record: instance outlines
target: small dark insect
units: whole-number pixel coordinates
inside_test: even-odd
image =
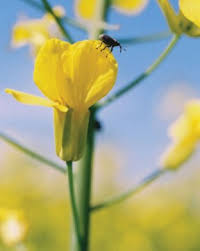
[[[120,43],[119,42],[108,35],[104,34],[102,34],[99,36],[99,40],[101,40],[101,42],[100,46],[95,49],[97,49],[101,47],[104,42],[105,46],[103,49],[100,50],[102,51],[106,49],[106,48],[110,48],[111,53],[112,52],[114,47],[120,46],[118,47],[120,47],[120,52],[122,52],[122,47]]]
[[[99,120],[95,120],[94,125],[94,129],[99,132],[100,131],[104,128],[102,128],[102,124]]]

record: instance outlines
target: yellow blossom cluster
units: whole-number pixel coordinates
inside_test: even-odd
[[[175,122],[171,127],[169,131],[169,134],[173,141],[171,145],[167,151],[166,151],[162,157],[162,162],[161,160],[162,165],[166,168],[177,168],[188,159],[195,150],[198,143],[200,139],[200,100],[193,100],[188,102],[185,106],[184,114],[179,118]]]
[[[16,244],[21,242],[24,239],[27,232],[27,225],[24,219],[22,212],[15,210],[11,210],[3,208],[0,208],[0,237],[1,239],[6,245],[11,246],[16,245]]]
[[[17,48],[21,47],[25,45],[30,45],[31,51],[34,57],[35,56],[36,56],[39,51],[39,50],[44,44],[47,40],[53,37],[62,38],[62,34],[53,17],[48,13],[49,14],[45,14],[42,18],[34,19],[28,18],[24,18],[16,22],[16,23],[13,28],[11,45],[13,48]],[[57,6],[53,8],[53,10],[56,15],[60,17],[64,16],[65,12],[64,8],[60,6]]]
[[[137,14],[141,12],[146,6],[148,2],[148,0],[112,0],[111,2],[111,6],[112,6],[122,13],[131,15],[132,14]],[[76,11],[77,15],[83,18],[88,19],[93,19],[96,14],[97,14],[98,8],[98,1],[102,1],[100,0],[76,0]]]

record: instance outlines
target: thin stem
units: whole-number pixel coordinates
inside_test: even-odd
[[[82,247],[80,248],[74,236],[75,235],[73,232],[71,249],[69,250],[78,251],[88,251],[89,249],[90,224],[90,201],[91,193],[92,171],[93,160],[94,142],[94,128],[95,114],[95,110],[91,109],[91,112],[89,125],[88,132],[87,145],[86,152],[83,158],[80,162],[76,175],[75,185],[76,197],[77,206],[80,222],[81,231],[82,235]]]
[[[75,28],[76,28],[83,31],[87,32],[87,28],[86,25],[84,25],[79,22],[78,21],[67,16],[63,16],[65,17],[62,17],[62,20]]]
[[[26,3],[39,10],[44,10],[43,6],[41,4],[34,0],[20,0],[25,3]]]
[[[13,146],[17,149],[21,151],[32,158],[47,165],[52,167],[57,170],[63,173],[67,172],[65,171],[67,170],[63,167],[41,155],[31,150],[25,146],[21,144],[12,138],[1,132],[0,133],[0,138],[9,144]]]
[[[80,30],[87,32],[87,28],[76,20],[69,17],[65,15],[64,17],[60,17],[59,19],[60,19],[72,26]],[[19,0],[22,1],[30,5],[36,9],[42,12],[46,11],[45,10],[45,8],[39,3],[34,0]]]
[[[137,37],[127,38],[117,39],[120,43],[125,45],[134,44],[132,45],[143,43],[159,41],[165,39],[169,38],[172,34],[170,31],[161,31],[163,32],[159,32],[152,34],[150,34],[145,36]]]
[[[82,236],[82,246],[78,245],[76,236],[74,239],[74,237],[76,234],[74,230],[72,233],[72,241],[70,250],[77,251],[88,251],[90,242],[90,216],[91,218],[90,209],[91,192],[92,178],[93,156],[94,151],[95,139],[95,129],[96,112],[96,108],[93,106],[90,110],[91,113],[90,116],[87,139],[87,145],[85,154],[81,161],[76,174],[76,178],[75,187],[77,207],[79,216]],[[105,21],[107,13],[109,6],[109,0],[97,0],[97,8],[98,12],[95,18],[94,22]],[[97,39],[102,30],[94,26],[89,32],[90,39]]]
[[[57,16],[54,12],[51,6],[47,0],[42,0],[42,4],[43,2],[44,7],[46,10],[48,12],[53,16],[55,20],[63,34],[70,43],[73,43],[73,40],[65,28],[62,22],[62,19]]]
[[[81,236],[80,225],[79,219],[78,212],[76,204],[75,196],[74,185],[74,181],[72,167],[72,162],[70,161],[71,162],[66,162],[67,166],[68,174],[69,190],[71,203],[73,217],[74,227],[76,234],[77,242],[79,246],[80,249],[82,245],[82,240]]]
[[[90,206],[91,194],[92,176],[93,158],[95,139],[95,131],[94,127],[96,118],[96,108],[92,107],[90,110],[90,117],[88,130],[87,141],[87,145],[85,154],[81,161],[76,174],[76,178],[75,187],[77,207],[79,216],[82,236],[83,239],[81,249],[77,242],[77,238],[74,238],[74,235],[76,235],[75,231],[72,232],[72,244],[70,250],[77,251],[88,251],[90,242]],[[98,12],[94,21],[101,21],[105,19],[109,5],[108,4],[109,0],[97,0],[97,8]],[[90,39],[97,39],[101,31],[99,28],[94,26],[89,32]]]
[[[101,102],[97,105],[97,109],[99,109],[106,106],[111,103],[117,99],[122,96],[134,87],[138,85],[138,84],[149,76],[153,71],[157,69],[157,68],[163,61],[175,46],[177,43],[180,37],[179,35],[174,35],[170,42],[163,52],[162,53],[154,62],[151,66],[146,69],[146,71],[141,74],[134,80],[124,87],[122,88],[113,95],[105,100]]]
[[[106,207],[112,206],[118,203],[122,202],[127,199],[141,191],[150,184],[157,179],[162,175],[168,171],[165,169],[159,169],[153,172],[142,180],[139,184],[135,186],[126,192],[120,195],[115,197],[96,205],[92,206],[91,209],[92,212],[95,212],[101,209],[108,208]]]

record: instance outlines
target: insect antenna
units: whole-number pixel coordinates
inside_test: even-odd
[[[122,47],[120,43],[119,45],[120,49],[120,53],[123,51],[127,51],[127,48],[126,47]]]

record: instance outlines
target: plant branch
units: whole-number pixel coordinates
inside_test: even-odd
[[[65,15],[64,17],[59,17],[59,19],[67,23],[73,27],[83,31],[87,32],[87,28],[79,22],[74,19],[71,18]],[[22,1],[40,11],[43,12],[45,11],[45,9],[42,4],[39,3],[33,0],[19,0]]]
[[[152,72],[158,68],[158,67],[163,61],[175,46],[177,43],[180,37],[179,35],[174,35],[170,42],[163,52],[161,54],[154,62],[151,66],[148,67],[146,71],[141,74],[134,80],[118,91],[113,95],[101,102],[100,102],[96,105],[97,109],[99,109],[106,106],[111,103],[117,99],[122,96],[134,87],[138,85],[138,84],[149,76]]]
[[[44,9],[42,5],[36,1],[34,0],[19,0],[21,1],[27,4],[28,4],[36,9],[41,10],[39,11],[44,11]]]
[[[74,187],[74,180],[72,166],[72,162],[70,161],[71,162],[66,162],[67,166],[68,174],[69,190],[71,203],[73,218],[74,226],[76,234],[76,238],[77,238],[79,244],[79,248],[81,248],[82,244],[82,240],[81,233],[80,225],[78,212],[76,204],[75,194]]]
[[[42,2],[46,11],[50,13],[53,17],[60,28],[60,30],[61,30],[63,34],[70,43],[73,43],[73,40],[65,28],[63,24],[62,19],[59,18],[54,12],[51,6],[47,0],[42,0]]]
[[[133,45],[137,44],[150,42],[154,42],[169,38],[172,34],[170,31],[162,31],[164,32],[160,32],[147,35],[139,37],[137,37],[117,39],[120,43],[125,45],[129,45],[133,44]]]
[[[73,27],[83,31],[86,32],[88,32],[87,26],[83,24],[82,24],[75,19],[73,19],[65,15],[65,16],[61,18],[63,21],[67,23]]]
[[[99,204],[92,206],[91,209],[92,212],[95,212],[101,209],[108,208],[106,207],[112,206],[118,203],[122,202],[127,199],[141,191],[150,184],[161,176],[167,172],[167,170],[165,169],[159,169],[153,172],[142,180],[139,184],[130,189],[126,192],[120,195],[105,201]]]
[[[76,240],[76,232],[72,230],[72,241],[70,250],[77,251],[89,251],[90,229],[90,206],[91,192],[92,174],[93,156],[95,140],[95,133],[94,129],[95,117],[95,109],[91,108],[90,113],[91,111],[88,132],[87,141],[87,145],[85,153],[83,157],[80,162],[76,171],[75,189],[76,195],[76,200],[80,223],[82,238],[82,244],[81,249]]]
[[[39,154],[31,150],[18,142],[12,138],[1,132],[0,133],[0,138],[9,144],[13,146],[17,149],[21,151],[25,154],[36,160],[54,168],[55,169],[63,173],[67,172],[65,171],[67,170],[63,167],[54,162]]]

